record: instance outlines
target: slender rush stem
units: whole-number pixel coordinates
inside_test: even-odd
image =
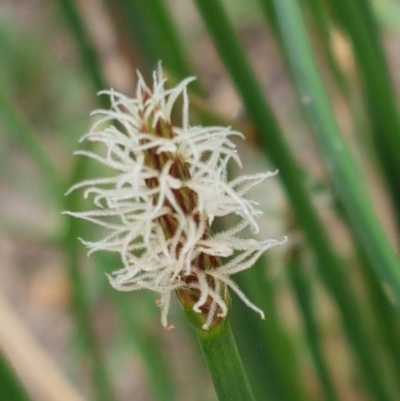
[[[327,0],[338,21],[342,25],[353,45],[353,50],[359,69],[365,91],[365,98],[367,102],[368,112],[373,128],[373,138],[381,166],[386,176],[397,215],[397,223],[400,228],[400,187],[397,182],[400,172],[400,119],[394,86],[392,82],[380,37],[378,25],[372,9],[371,1],[367,0],[352,1],[342,0]]]
[[[256,401],[251,389],[239,355],[233,334],[228,320],[224,319],[220,324],[208,330],[195,329],[203,352],[203,354],[208,366],[212,381],[219,401]]]
[[[65,252],[66,264],[68,277],[71,284],[72,291],[71,298],[71,305],[76,317],[85,348],[91,359],[93,380],[98,400],[107,401],[112,401],[114,398],[112,386],[105,365],[104,359],[99,347],[93,327],[87,291],[80,269],[79,256],[79,252],[77,246],[77,239],[82,231],[80,221],[76,219],[68,217],[66,220],[66,228],[61,245]],[[86,168],[87,158],[79,157],[75,163],[72,170],[67,188],[81,179]],[[64,210],[78,210],[80,201],[77,193],[73,193],[64,198]]]
[[[284,324],[279,313],[279,308],[276,301],[276,290],[270,278],[265,275],[265,258],[260,258],[249,271],[242,274],[237,277],[238,284],[246,293],[251,294],[252,299],[264,312],[268,319],[262,320],[257,317],[255,326],[247,337],[248,342],[245,349],[256,348],[258,353],[258,357],[263,356],[263,363],[270,362],[273,366],[273,374],[270,373],[274,386],[284,393],[280,396],[279,400],[302,401],[308,400],[308,395],[301,379],[300,368],[298,360]],[[254,339],[258,336],[263,339],[259,342],[255,342]],[[261,377],[267,373],[266,369],[262,372],[258,372]],[[267,381],[263,376],[262,380],[264,385],[268,385]],[[267,343],[260,347],[262,342]],[[267,344],[271,348],[267,349]]]
[[[0,399],[4,400],[13,401],[30,401],[31,399],[14,370],[10,365],[4,355],[0,351]]]
[[[298,91],[303,100],[303,105],[316,139],[336,185],[337,190],[349,217],[354,234],[365,250],[377,276],[391,289],[395,302],[400,310],[400,268],[398,259],[370,203],[369,198],[363,184],[352,157],[340,133],[329,99],[318,72],[311,50],[299,6],[295,0],[274,0],[274,4],[277,11],[278,19],[282,31],[286,51]],[[291,29],[286,29],[289,25]]]
[[[106,88],[106,81],[103,75],[100,61],[97,53],[79,13],[74,0],[58,0],[60,9],[67,24],[76,43],[76,45],[84,67],[88,72],[88,76],[95,91],[98,92]],[[108,97],[101,96],[99,100],[103,108],[108,108],[109,104]]]
[[[60,184],[61,176],[50,159],[47,155],[40,143],[38,136],[25,119],[23,115],[19,112],[7,94],[5,93],[3,87],[0,90],[0,119],[3,126],[13,139],[17,139],[20,144],[24,147],[26,151],[31,157],[35,164],[40,170],[45,178],[51,193],[55,195],[55,200],[58,201],[62,193]]]
[[[302,316],[306,337],[318,376],[327,401],[338,401],[339,399],[335,388],[332,379],[321,344],[317,318],[314,310],[315,308],[310,279],[304,271],[304,267],[300,260],[300,249],[294,248],[291,253],[287,269],[297,302],[297,304]]]
[[[121,319],[121,326],[125,333],[129,336],[131,345],[135,346],[135,351],[139,354],[146,372],[146,379],[151,392],[155,401],[168,401],[176,399],[176,396],[171,372],[163,354],[161,347],[157,338],[155,338],[144,323],[144,317],[137,319],[137,314],[133,314],[131,308],[131,303],[128,294],[118,292],[111,288],[109,292],[116,309]],[[147,305],[142,305],[145,310]],[[149,318],[146,314],[145,318]]]

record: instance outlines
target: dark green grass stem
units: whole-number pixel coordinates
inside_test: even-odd
[[[387,295],[379,284],[370,268],[361,248],[359,248],[359,253],[362,262],[361,271],[367,291],[368,298],[371,303],[375,317],[378,335],[378,339],[382,342],[385,355],[390,367],[390,374],[394,380],[392,381],[396,384],[398,393],[400,394],[400,324],[395,311],[387,298]]]
[[[153,319],[154,315],[150,312],[154,309],[154,299],[145,293],[120,292],[110,286],[106,281],[105,272],[110,272],[122,263],[119,256],[114,253],[99,252],[92,255],[96,268],[96,272],[101,275],[108,296],[120,321],[119,329],[129,341],[129,345],[133,348],[141,360],[146,373],[146,380],[148,383],[148,387],[153,396],[154,401],[170,401],[176,399],[174,384],[171,370],[165,357],[165,351],[160,343],[159,327],[156,326],[154,331]],[[140,308],[136,307],[140,298]]]
[[[0,352],[0,399],[10,401],[30,401],[31,399],[22,384],[20,380],[9,363],[4,356],[2,352]]]
[[[120,0],[109,5],[112,7],[119,7],[121,10],[120,14],[124,16],[123,20],[126,26],[127,31],[134,48],[138,49],[143,56],[149,69],[152,71],[160,60],[164,69],[179,81],[193,74],[192,73],[181,38],[175,27],[173,20],[165,3],[161,0],[132,1],[128,0]],[[195,81],[191,86],[192,90],[197,93],[201,93],[200,85]]]
[[[316,28],[319,36],[321,39],[321,43],[320,48],[325,54],[328,65],[337,84],[342,93],[348,101],[349,93],[349,87],[347,79],[343,73],[332,50],[330,23],[328,14],[319,0],[308,0],[307,3]],[[262,0],[261,1],[265,4],[271,4],[272,3]]]
[[[304,267],[300,261],[301,256],[299,250],[294,249],[291,253],[287,269],[289,277],[297,302],[302,318],[304,324],[306,339],[310,349],[311,354],[321,385],[323,392],[325,395],[324,399],[328,401],[338,401],[339,399],[334,386],[323,352],[320,342],[320,335],[316,316],[310,279],[304,271]]]
[[[252,301],[265,312],[265,320],[260,319],[258,315],[254,316],[257,320],[256,325],[258,331],[258,335],[263,338],[263,342],[254,343],[250,335],[248,339],[250,343],[247,347],[257,347],[260,353],[263,353],[262,347],[264,342],[268,344],[270,348],[268,357],[275,366],[274,376],[277,384],[283,392],[285,399],[292,401],[301,401],[310,400],[301,381],[300,367],[288,334],[280,317],[275,299],[275,292],[272,284],[265,271],[265,258],[260,258],[249,271],[244,272],[237,276],[237,282],[244,292],[250,296]],[[248,310],[249,314],[254,312]]]
[[[392,82],[379,35],[379,31],[376,20],[371,7],[371,2],[367,0],[356,1],[338,0],[328,0],[338,22],[344,29],[352,42],[353,50],[362,79],[368,108],[368,112],[373,128],[373,137],[380,163],[390,188],[392,197],[396,210],[398,227],[400,227],[400,187],[397,180],[400,175],[400,119],[394,86]]]
[[[232,309],[230,319],[235,336],[242,359],[257,400],[267,399],[273,401],[293,401],[287,395],[287,390],[286,383],[282,382],[282,379],[279,368],[277,368],[275,355],[280,353],[266,340],[265,333],[260,328],[260,324],[265,324],[265,322],[260,320],[259,316],[252,313],[246,305],[241,301],[237,302],[233,299]],[[244,290],[244,287],[238,282],[239,286]],[[247,293],[251,299],[251,294]]]
[[[54,197],[57,202],[60,199],[62,194],[61,177],[39,142],[38,134],[29,126],[29,124],[18,110],[6,93],[0,88],[0,123],[9,134],[10,138],[16,139],[24,148],[45,178],[48,185],[49,191]]]
[[[378,401],[389,400],[380,379],[380,373],[375,363],[373,348],[362,320],[355,296],[350,286],[348,279],[339,263],[329,242],[327,236],[305,189],[301,172],[286,143],[280,131],[275,118],[265,100],[264,95],[256,78],[239,43],[232,26],[219,2],[215,0],[194,0],[209,30],[220,55],[236,86],[241,96],[249,116],[257,130],[262,147],[270,156],[279,169],[279,175],[282,180],[296,217],[317,257],[319,267],[318,272],[322,280],[334,299],[341,313],[348,337],[355,351],[360,362],[360,369],[364,374],[365,382],[375,389],[372,392],[383,396]]]
[[[149,331],[145,321],[149,317],[148,308],[154,307],[147,304],[140,306],[146,311],[131,311],[134,298],[131,294],[121,293],[112,288],[108,291],[113,302],[116,310],[121,320],[121,328],[129,338],[131,345],[135,348],[141,359],[147,373],[146,378],[149,384],[149,388],[153,396],[155,401],[168,401],[175,400],[176,396],[171,372],[162,349],[159,345],[159,339],[156,334]],[[145,297],[145,293],[140,295]],[[141,314],[146,316],[138,316]]]
[[[92,365],[93,385],[96,392],[96,399],[102,401],[112,401],[114,398],[113,392],[108,373],[107,373],[103,356],[100,350],[98,342],[92,324],[92,319],[86,287],[80,270],[79,253],[78,248],[79,244],[77,238],[81,236],[82,230],[82,224],[78,219],[68,216],[65,217],[66,227],[61,245],[64,251],[66,260],[67,272],[71,284],[72,294],[71,305],[74,313],[77,320],[79,333],[82,338],[85,350],[91,359]],[[86,157],[77,158],[73,168],[67,188],[82,179],[87,163]],[[72,211],[79,210],[80,199],[78,194],[74,192],[64,198],[64,210]]]
[[[107,83],[103,75],[100,60],[91,40],[77,8],[74,0],[57,0],[62,14],[66,22],[71,34],[74,39],[81,59],[84,67],[88,73],[88,77],[91,83],[93,88],[96,93],[107,88]],[[102,107],[107,108],[109,107],[109,101],[108,97],[102,96],[99,101]]]
[[[205,358],[217,396],[219,401],[256,401],[251,389],[239,355],[235,341],[228,319],[224,319],[221,323],[209,330],[202,330],[196,329],[197,336]]]
[[[66,228],[62,243],[66,258],[67,271],[72,289],[72,307],[78,322],[79,330],[84,342],[85,350],[91,356],[94,385],[98,400],[111,401],[114,397],[112,388],[92,325],[92,321],[86,288],[80,270],[78,246],[77,238],[80,234],[80,222],[73,218],[66,217]],[[101,64],[98,56],[80,16],[74,0],[59,0],[58,3],[63,16],[76,43],[83,65],[87,72],[92,86],[96,92],[105,89],[107,85],[102,73]],[[78,158],[73,167],[70,179],[66,188],[82,179],[86,166],[85,158]],[[75,193],[74,193],[65,198],[64,210],[78,210],[79,201]],[[109,107],[109,101],[108,97],[103,96],[97,99],[105,109]]]
[[[360,266],[359,265],[360,278],[365,288],[368,302],[371,306],[371,312],[375,320],[376,334],[377,340],[383,345],[382,350],[388,360],[390,367],[390,375],[393,377],[399,391],[400,391],[400,382],[398,379],[400,376],[400,321],[392,303],[388,300],[390,295],[383,289],[376,277],[370,264],[370,260],[366,256],[366,252],[354,236],[353,238]],[[337,212],[339,216],[347,224],[349,219],[340,203],[337,206]]]
[[[322,82],[315,64],[298,4],[293,0],[274,0],[284,40],[286,51],[298,91],[303,106],[326,164],[329,169],[337,190],[349,217],[354,234],[358,238],[373,266],[376,274],[391,290],[396,303],[400,309],[400,266],[396,255],[388,240],[387,236],[378,220],[353,159],[342,137],[332,110],[328,96]]]

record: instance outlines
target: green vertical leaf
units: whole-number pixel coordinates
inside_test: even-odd
[[[333,384],[331,375],[328,368],[322,349],[320,339],[320,335],[316,316],[315,315],[315,308],[310,279],[304,271],[304,267],[301,263],[300,258],[300,249],[292,249],[289,262],[287,266],[288,274],[292,285],[299,309],[301,313],[305,329],[306,337],[314,364],[316,368],[323,392],[327,401],[338,401],[338,396]]]
[[[315,64],[298,4],[293,0],[274,0],[286,52],[303,106],[324,158],[335,184],[339,196],[349,216],[354,234],[363,246],[374,268],[375,272],[380,278],[392,291],[396,303],[400,308],[400,268],[397,257],[388,240],[378,220],[370,203],[359,173],[339,131],[328,97]],[[365,360],[363,365],[369,386],[376,400],[390,400],[382,378],[374,364],[371,354],[369,361]]]
[[[356,236],[366,251],[368,256],[372,262],[376,273],[380,278],[392,291],[396,304],[400,307],[400,266],[396,255],[373,209],[368,196],[353,159],[341,135],[327,94],[320,77],[314,61],[299,7],[294,0],[283,0],[281,1],[274,1],[283,35],[286,51],[301,101],[322,154],[336,186],[336,190],[346,209]]]
[[[379,35],[379,30],[369,0],[354,1],[338,0],[329,0],[328,2],[338,22],[348,35],[352,43],[356,60],[361,76],[368,108],[368,114],[373,126],[373,136],[379,159],[387,180],[396,209],[398,222],[400,228],[400,187],[397,180],[400,175],[400,120],[396,96]]]
[[[31,399],[22,384],[20,380],[9,363],[1,351],[0,353],[0,399],[10,401],[30,401]]]

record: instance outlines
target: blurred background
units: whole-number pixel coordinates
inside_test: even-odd
[[[89,258],[77,237],[91,238],[94,229],[60,214],[64,210],[80,210],[84,207],[79,194],[66,199],[63,195],[71,183],[96,171],[97,165],[80,165],[73,153],[80,146],[77,141],[92,125],[91,110],[107,106],[105,98],[95,96],[100,89],[114,88],[133,97],[138,68],[148,79],[160,59],[172,85],[189,74],[198,76],[191,93],[193,125],[202,121],[220,125],[231,125],[245,133],[247,140],[238,144],[246,173],[277,168],[262,152],[255,130],[193,2],[186,0],[165,0],[144,2],[85,0],[1,0],[0,9],[0,400],[76,401],[81,400],[178,400],[209,401],[216,399],[198,345],[177,304],[172,306],[171,321],[176,329],[163,331],[153,294],[138,293],[120,294],[110,288],[104,273],[118,268],[120,261],[107,254]],[[342,327],[340,313],[317,276],[315,259],[302,235],[278,178],[274,178],[252,193],[264,211],[260,238],[290,237],[287,245],[270,252],[256,271],[268,295],[265,327],[258,333],[258,317],[234,298],[232,322],[249,376],[260,400],[323,400],[361,401],[378,398],[369,392],[366,378]],[[399,321],[370,272],[365,270],[345,219],[341,215],[330,180],[304,117],[272,24],[266,22],[257,0],[224,0],[225,8],[296,160],[301,165],[304,182],[339,259],[346,267],[346,276],[363,315],[365,334],[374,346],[374,357],[390,400],[400,400],[400,352]],[[376,211],[393,246],[399,241],[391,199],[374,148],[362,81],[350,40],[325,2],[301,1],[314,52],[343,134],[364,177]],[[395,0],[373,0],[371,9],[379,30],[395,96],[400,93],[400,3]],[[313,301],[311,323],[307,319],[298,289],[307,288],[306,302]],[[301,287],[290,270],[294,263],[303,274]],[[244,272],[238,280],[244,289],[249,285]],[[316,9],[325,17],[318,19]]]

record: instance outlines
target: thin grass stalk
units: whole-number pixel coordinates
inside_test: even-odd
[[[145,2],[122,0],[112,1],[114,0],[107,0],[108,6],[111,10],[111,14],[116,21],[119,25],[119,29],[128,36],[125,38],[134,54],[139,54],[146,66],[146,71],[152,71],[160,59],[160,51],[159,46],[154,37],[153,24],[149,20],[150,16],[146,13],[145,6]],[[145,72],[145,77],[148,78]]]
[[[319,0],[308,0],[307,3],[316,28],[321,39],[321,45],[319,48],[323,51],[329,67],[338,87],[347,100],[349,100],[349,85],[346,77],[340,67],[332,49],[332,38],[330,26],[331,24],[328,14]],[[261,0],[265,4],[271,4],[272,3]]]
[[[10,136],[12,138],[21,144],[45,178],[48,185],[49,192],[53,195],[55,201],[59,201],[62,193],[61,178],[53,163],[47,155],[40,143],[37,135],[27,122],[22,114],[18,110],[6,93],[0,88],[0,117],[1,123]]]
[[[114,400],[114,395],[109,375],[106,368],[104,357],[101,352],[95,332],[93,328],[92,319],[86,287],[80,269],[79,253],[77,239],[82,231],[82,225],[77,219],[67,218],[65,234],[62,240],[61,244],[65,254],[68,278],[72,288],[71,301],[72,310],[76,318],[80,336],[82,340],[85,352],[90,356],[91,366],[91,371],[97,400],[110,401]],[[80,204],[77,194],[74,193],[69,196],[65,197],[64,210],[78,210]],[[82,177],[86,165],[78,160],[72,173],[70,182],[76,183],[78,177]],[[79,158],[80,161],[85,158]]]
[[[150,70],[154,69],[158,62],[162,61],[163,68],[177,80],[179,81],[193,74],[192,73],[183,44],[168,9],[162,1],[158,0],[151,0],[143,2],[134,2],[127,0],[120,0],[117,2],[110,2],[110,6],[120,8],[121,13],[125,16],[124,23],[133,47],[139,49],[141,54],[144,58]],[[191,89],[197,93],[201,92],[199,84],[194,82]]]
[[[266,321],[257,321],[257,328],[259,334],[270,347],[270,354],[268,357],[275,366],[275,376],[282,385],[282,389],[286,399],[293,401],[302,401],[310,399],[302,383],[299,364],[288,334],[283,325],[278,312],[278,307],[274,298],[275,292],[272,284],[266,276],[265,271],[264,259],[261,259],[256,262],[251,270],[239,276],[237,280],[241,288],[242,288],[251,295],[253,300],[265,313],[266,317]],[[254,343],[249,337],[250,347],[256,347],[260,349],[260,343]]]
[[[378,330],[378,339],[382,342],[384,352],[389,363],[391,375],[395,384],[396,384],[398,393],[400,393],[400,382],[398,379],[400,376],[400,324],[396,312],[387,297],[387,296],[375,278],[371,270],[368,266],[368,262],[364,255],[362,257],[363,251],[359,248],[359,253],[362,262],[361,271],[367,290],[368,295],[376,320],[376,326]]]
[[[303,105],[324,157],[329,167],[338,191],[352,223],[351,227],[358,240],[366,251],[376,273],[391,289],[397,305],[400,306],[400,271],[397,258],[370,204],[365,190],[350,154],[341,136],[326,93],[314,62],[298,4],[291,0],[286,1],[274,1],[283,35],[286,51],[291,64],[293,74],[298,91],[303,100]],[[377,400],[389,399],[386,388],[371,360],[368,383],[372,392]],[[288,25],[292,29],[287,29]]]
[[[350,217],[351,227],[363,247],[366,251],[378,277],[390,288],[400,313],[400,266],[396,255],[373,209],[368,196],[353,159],[342,137],[339,129],[326,92],[314,61],[299,7],[295,1],[290,0],[274,1],[285,43],[285,47],[298,91],[303,106],[324,158],[329,168],[340,198]],[[288,25],[292,29],[285,29]]]
[[[328,367],[322,349],[320,339],[320,332],[315,314],[315,308],[310,280],[304,271],[304,267],[301,263],[300,259],[301,257],[299,249],[292,249],[287,267],[287,271],[302,318],[304,325],[306,338],[322,389],[325,401],[338,401],[339,399]]]
[[[31,399],[16,373],[8,361],[5,357],[1,351],[0,354],[0,399],[10,401],[31,401]]]
[[[62,14],[71,34],[75,41],[83,66],[87,72],[88,77],[91,83],[93,88],[96,93],[107,88],[106,81],[103,74],[100,61],[97,53],[79,13],[79,11],[74,0],[57,0]],[[109,101],[108,97],[102,96],[98,100],[103,108],[109,108]]]
[[[144,11],[148,15],[148,19],[151,23],[151,27],[155,29],[153,31],[155,42],[158,47],[159,56],[165,65],[165,68],[170,71],[180,80],[185,78],[191,74],[191,69],[189,65],[180,35],[176,29],[173,21],[168,9],[162,0],[149,0],[142,3],[144,7]],[[160,59],[158,57],[157,63]]]
[[[360,263],[359,271],[367,293],[369,303],[372,309],[378,334],[376,339],[382,343],[384,352],[391,368],[389,369],[393,374],[394,381],[397,385],[400,392],[400,383],[396,378],[400,377],[400,323],[396,311],[388,298],[389,294],[382,289],[374,274],[364,250],[355,237],[354,239],[357,253]],[[348,222],[348,217],[343,213],[343,209],[339,208],[339,214],[341,218]]]
[[[68,218],[62,244],[66,258],[67,272],[72,288],[72,297],[71,304],[76,317],[85,348],[89,353],[92,363],[92,371],[97,400],[109,401],[114,399],[113,391],[101,352],[93,328],[88,298],[79,266],[79,253],[77,249],[76,237],[79,237],[80,225],[75,219]],[[99,58],[87,32],[74,0],[58,0],[59,6],[64,18],[75,41],[82,61],[95,92],[105,89],[106,85],[102,72]],[[68,184],[74,183],[82,177],[86,167],[87,160],[79,157],[74,164]],[[64,199],[64,210],[73,210],[78,208],[79,201],[75,193]],[[101,96],[98,100],[104,108],[110,107],[108,97]]]
[[[162,350],[159,345],[157,338],[146,331],[146,326],[141,319],[137,320],[131,310],[131,305],[127,294],[120,293],[110,288],[110,295],[116,310],[121,318],[121,326],[123,330],[130,339],[130,343],[135,349],[140,356],[146,372],[146,378],[148,382],[150,391],[153,395],[155,401],[168,401],[175,400],[176,396],[170,369],[165,360]]]
[[[286,383],[282,382],[282,378],[280,372],[277,368],[275,355],[276,351],[270,343],[266,339],[265,333],[260,328],[261,323],[258,316],[249,315],[247,307],[240,302],[233,301],[233,307],[231,313],[230,320],[235,336],[245,369],[248,373],[249,380],[257,400],[261,400],[265,398],[272,401],[292,401],[287,396]],[[243,288],[242,283],[238,278],[239,285]]]
[[[129,338],[129,343],[142,361],[144,368],[147,373],[146,378],[148,382],[148,387],[153,396],[155,401],[168,401],[176,399],[175,390],[170,368],[165,360],[164,354],[155,335],[149,332],[147,323],[151,317],[149,312],[153,307],[150,303],[146,293],[141,295],[145,299],[141,301],[141,310],[136,312],[132,311],[132,305],[135,299],[134,294],[118,292],[106,283],[106,287],[107,293],[120,320],[120,327],[125,335]],[[113,267],[121,263],[116,255],[99,254],[95,253],[93,257],[99,273],[103,275]]]
[[[397,215],[397,223],[400,228],[400,188],[398,184],[398,178],[400,174],[400,127],[400,120],[395,92],[379,36],[379,31],[376,20],[371,7],[370,1],[366,0],[360,1],[330,0],[329,3],[339,23],[345,30],[351,40],[356,61],[361,74],[366,97],[369,115],[373,128],[373,136],[379,159],[388,183]]]
[[[251,388],[238,351],[236,344],[228,319],[224,318],[221,322],[208,330],[201,329],[202,323],[199,323],[199,318],[193,310],[184,308],[185,314],[194,327],[214,386],[215,392],[219,401],[255,401],[255,397]]]
[[[378,380],[377,388],[382,389],[381,381],[376,378],[380,376],[374,360],[373,348],[362,320],[355,296],[327,238],[325,231],[315,212],[303,184],[303,179],[298,166],[290,152],[273,115],[265,100],[259,85],[249,65],[232,27],[219,1],[203,0],[196,0],[196,4],[208,28],[220,55],[236,86],[242,98],[248,114],[258,131],[261,144],[264,150],[268,152],[279,169],[280,175],[296,216],[308,239],[316,255],[319,267],[318,272],[322,280],[334,299],[341,313],[348,337],[356,353],[367,382],[373,387]]]

